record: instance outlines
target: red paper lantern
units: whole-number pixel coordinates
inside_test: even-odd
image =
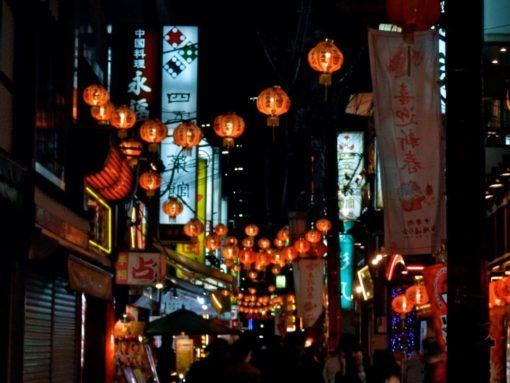
[[[197,237],[203,233],[204,231],[204,225],[199,219],[195,218],[194,218],[184,225],[184,232],[187,236],[192,237]]]
[[[215,226],[214,230],[217,236],[223,236],[227,234],[228,233],[228,229],[225,225],[221,224],[219,224]]]
[[[268,292],[273,293],[276,289],[274,285],[270,285],[269,287],[268,285]]]
[[[291,263],[297,258],[298,254],[295,248],[291,246],[287,246],[289,247],[285,247],[282,251],[283,256],[287,263]]]
[[[250,270],[247,275],[248,275],[248,278],[252,280],[256,280],[258,276],[258,275],[257,271],[253,270]]]
[[[269,255],[265,252],[261,251],[262,252],[257,253],[256,260],[257,265],[263,268],[267,267],[271,262],[271,259]]]
[[[288,228],[286,227],[283,228],[278,231],[278,232],[276,237],[281,240],[286,242],[289,241],[290,237],[290,232]]]
[[[309,242],[313,244],[317,243],[322,240],[322,233],[315,229],[310,229],[305,235],[305,239]]]
[[[241,117],[234,113],[230,112],[216,117],[213,124],[215,133],[219,136],[223,138],[223,145],[228,148],[234,146],[234,139],[241,136],[245,129],[245,122]]]
[[[278,275],[281,271],[281,267],[278,265],[273,265],[271,269],[271,271],[274,275]]]
[[[92,106],[90,111],[93,118],[97,120],[99,124],[106,124],[110,119],[115,109],[114,105],[110,102],[107,102],[106,104],[99,106]]]
[[[102,106],[106,104],[109,100],[109,94],[107,90],[101,85],[97,84],[93,84],[84,89],[83,94],[83,98],[86,104],[93,106]]]
[[[140,186],[145,190],[146,190],[147,196],[153,196],[156,190],[160,188],[162,180],[160,174],[154,171],[150,170],[145,172],[140,176],[139,181]]]
[[[143,149],[142,143],[137,140],[133,139],[127,139],[122,141],[119,145],[120,150],[126,158],[131,166],[135,166],[137,164],[138,160],[142,153]]]
[[[158,148],[158,144],[162,142],[166,138],[168,134],[168,129],[166,125],[158,119],[150,119],[152,120],[147,120],[141,125],[140,130],[140,136],[145,142],[149,143],[149,151],[156,152]]]
[[[495,281],[494,288],[494,292],[497,298],[507,303],[510,303],[510,278],[506,277],[505,278]]]
[[[279,126],[279,116],[286,113],[290,109],[291,103],[290,99],[286,93],[278,86],[272,86],[274,87],[264,89],[259,95],[257,99],[257,107],[260,112],[268,116],[267,123],[268,127],[275,127]]]
[[[204,246],[208,249],[212,251],[215,251],[221,247],[221,240],[217,235],[213,234],[209,234],[205,239],[205,243]]]
[[[276,238],[273,240],[273,244],[274,244],[276,248],[281,249],[284,245],[285,247],[286,241],[283,240],[278,238]]]
[[[259,228],[255,225],[254,224],[250,224],[245,227],[245,234],[249,237],[253,237],[257,236],[259,232]]]
[[[237,246],[233,245],[228,245],[226,246],[225,246],[221,249],[221,253],[224,259],[228,260],[232,260],[236,258],[237,257],[239,253],[239,249]]]
[[[263,250],[268,249],[270,246],[271,245],[271,241],[268,239],[263,237],[258,240],[258,247]]]
[[[201,129],[197,125],[190,121],[187,121],[180,124],[174,129],[173,133],[174,143],[179,146],[183,148],[186,153],[191,154],[192,148],[198,145],[202,139],[203,135]]]
[[[125,106],[121,106],[116,109],[113,112],[110,119],[110,123],[119,130],[119,137],[124,137],[127,135],[126,130],[131,129],[135,125],[136,121],[136,116],[135,112],[130,109],[129,107]]]
[[[407,298],[406,295],[402,294],[397,296],[392,300],[392,301],[391,305],[393,310],[397,313],[403,315],[407,314],[413,310],[414,306]]]
[[[163,212],[169,216],[170,220],[174,222],[176,217],[180,214],[181,214],[184,208],[183,204],[176,198],[174,197],[170,197],[167,201],[163,203],[162,208]]]
[[[440,4],[439,0],[386,0],[386,6],[388,17],[390,22],[399,26],[403,29],[404,34],[412,33],[415,31],[422,31],[430,29],[433,25],[437,23],[440,17]]]
[[[405,295],[408,301],[414,306],[428,304],[429,300],[427,292],[426,287],[422,285],[413,285],[406,290]]]
[[[330,220],[326,218],[322,218],[316,221],[316,228],[324,235],[326,235],[328,231],[332,228],[332,224]]]
[[[330,40],[326,39],[325,41],[321,41],[308,52],[308,61],[311,68],[318,72],[320,72],[319,83],[325,86],[331,86],[331,77],[332,73],[339,70],[342,66],[344,60],[343,55],[336,45]]]
[[[233,246],[237,245],[238,241],[236,237],[232,236],[230,236],[226,238],[225,243],[227,245]]]
[[[248,248],[252,248],[254,245],[254,239],[251,237],[247,237],[242,240],[242,243],[243,247]]]
[[[309,250],[310,248],[310,243],[305,239],[301,237],[294,243],[294,247],[297,252],[298,252],[299,256],[304,257]]]
[[[246,266],[248,266],[255,262],[255,257],[254,252],[250,249],[244,249],[239,252],[239,262]]]

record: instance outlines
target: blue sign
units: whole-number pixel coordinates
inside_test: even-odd
[[[341,308],[345,310],[349,310],[353,308],[353,296],[352,292],[353,276],[354,239],[351,234],[346,234],[353,225],[354,221],[344,221],[345,234],[340,234],[339,240],[340,244],[340,264]]]

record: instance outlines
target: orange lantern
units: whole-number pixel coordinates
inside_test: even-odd
[[[245,227],[245,234],[249,237],[253,237],[257,236],[259,232],[259,228],[255,225],[253,224],[251,224]]]
[[[214,251],[220,248],[221,246],[221,242],[220,238],[216,235],[212,234],[210,234],[205,238],[205,242],[204,246],[208,249],[212,251]]]
[[[231,268],[234,264],[234,260],[232,259],[229,259],[225,260],[225,266],[229,268]]]
[[[322,240],[322,233],[315,229],[310,229],[305,235],[305,239],[309,242],[313,244],[317,243]]]
[[[262,113],[268,116],[267,121],[267,125],[270,127],[275,127],[279,126],[279,116],[286,113],[290,109],[291,103],[290,99],[286,93],[278,86],[274,86],[271,88],[267,88],[262,91],[257,98],[257,109]]]
[[[503,306],[505,303],[505,301],[496,296],[495,291],[495,286],[498,281],[491,281],[489,285],[489,308],[500,306]]]
[[[259,248],[265,250],[263,249],[268,249],[270,247],[271,243],[269,239],[263,237],[258,240],[258,246]]]
[[[332,224],[330,220],[326,218],[322,218],[316,221],[316,228],[324,235],[326,235],[328,231],[332,228]]]
[[[106,104],[109,100],[109,94],[107,90],[101,85],[93,84],[84,89],[83,94],[83,98],[86,104],[93,106],[102,106]]]
[[[271,269],[271,271],[274,275],[278,275],[281,271],[281,267],[278,265],[273,265]]]
[[[110,102],[106,102],[104,105],[98,106],[92,106],[90,111],[93,118],[97,120],[100,124],[106,124],[111,117],[115,109],[114,105]]]
[[[225,289],[224,289],[222,290],[221,291],[221,295],[223,295],[225,297],[229,297],[231,294],[229,290]]]
[[[243,298],[243,294],[242,293],[238,293],[236,298],[238,299],[236,300],[242,300]]]
[[[262,268],[264,268],[266,267],[271,263],[271,259],[269,255],[265,252],[262,251],[258,253],[256,257],[256,264]]]
[[[281,249],[284,245],[285,247],[286,241],[283,240],[278,238],[276,238],[273,240],[273,244],[274,244],[276,248]]]
[[[253,270],[250,270],[247,275],[248,275],[248,278],[252,280],[256,280],[258,276],[258,275],[257,271]]]
[[[498,298],[507,303],[510,303],[510,278],[506,277],[504,278],[496,281],[494,285],[494,292],[497,298]]]
[[[414,306],[407,298],[406,295],[402,294],[397,296],[392,300],[392,301],[391,305],[393,310],[397,313],[404,316],[413,310]]]
[[[149,143],[149,152],[156,152],[158,148],[158,144],[162,142],[166,138],[168,134],[168,130],[166,125],[158,119],[150,119],[152,120],[147,120],[141,125],[140,130],[140,136],[145,142]]]
[[[343,55],[336,45],[330,40],[326,39],[325,41],[320,42],[308,52],[308,61],[311,68],[318,72],[320,72],[319,83],[327,87],[331,85],[331,77],[332,73],[339,70],[342,66],[344,60]]]
[[[275,287],[274,285],[270,285],[269,287],[268,285],[268,292],[273,293],[275,291]]]
[[[439,0],[386,0],[386,5],[388,16],[390,22],[399,26],[403,29],[404,35],[411,34],[415,31],[422,31],[430,29],[431,26],[437,23],[440,17],[440,4]]]
[[[249,294],[254,295],[255,295],[257,291],[256,288],[251,287],[249,288],[248,289]]]
[[[238,264],[235,264],[232,268],[233,271],[237,273],[238,272],[242,269],[241,268]]]
[[[184,225],[184,232],[187,236],[192,237],[196,237],[200,235],[204,232],[204,225],[199,219],[195,218],[194,218]]]
[[[254,245],[254,239],[251,237],[247,237],[242,240],[242,245],[246,248],[252,248]]]
[[[175,222],[175,218],[180,214],[181,214],[184,208],[183,204],[177,198],[173,197],[169,197],[167,201],[163,203],[162,208],[163,212],[169,216],[170,220],[170,221]]]
[[[228,245],[226,246],[225,246],[221,249],[221,253],[224,259],[228,260],[232,260],[236,258],[237,257],[239,253],[239,249],[237,246],[233,245]]]
[[[244,249],[239,252],[239,262],[246,266],[246,267],[253,263],[255,261],[255,257],[253,251],[250,249]]]
[[[216,117],[213,124],[214,130],[217,135],[223,139],[223,145],[228,148],[233,147],[234,145],[234,139],[241,136],[245,129],[245,123],[243,119],[235,113],[231,112]]]
[[[146,190],[147,196],[152,197],[155,193],[155,191],[159,189],[161,185],[162,180],[160,174],[154,171],[150,170],[145,172],[140,176],[139,181],[140,186],[145,190]]]
[[[225,225],[221,224],[219,224],[215,226],[214,230],[217,236],[223,236],[227,234],[228,233],[228,229]]]
[[[180,124],[175,128],[173,132],[173,136],[175,144],[183,148],[184,151],[190,155],[193,147],[197,146],[200,142],[203,136],[201,129],[197,125],[190,121],[187,121]]]
[[[301,237],[294,243],[294,248],[298,253],[300,257],[305,257],[306,253],[309,251],[310,247],[310,243],[305,239]]]
[[[426,288],[424,285],[413,285],[406,290],[405,295],[408,301],[414,306],[428,304],[429,300]]]
[[[298,254],[295,248],[290,246],[286,247],[282,250],[283,257],[286,261],[286,262],[290,264],[291,263],[297,258]]]
[[[230,236],[228,237],[227,237],[225,241],[226,245],[234,246],[237,245],[238,241],[236,237]]]
[[[128,162],[131,166],[135,166],[137,164],[138,160],[142,153],[143,149],[142,143],[137,140],[133,139],[128,139],[123,141],[119,144],[119,148],[126,158],[127,158]]]
[[[129,107],[125,106],[120,106],[114,110],[112,114],[110,119],[110,123],[119,130],[119,137],[124,137],[127,135],[126,130],[131,129],[135,125],[136,121],[136,116],[135,112],[130,109]]]
[[[288,228],[286,226],[278,231],[276,238],[277,238],[287,243],[288,240],[289,242],[290,237],[290,233]]]

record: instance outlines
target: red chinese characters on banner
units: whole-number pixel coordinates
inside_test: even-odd
[[[122,252],[119,255],[116,265],[116,284],[141,285],[152,285],[159,282],[163,282],[166,276],[166,262],[165,257],[158,253],[128,252]]]
[[[324,260],[320,259],[302,259],[293,263],[295,291],[296,291],[296,303],[298,316],[302,317],[304,327],[312,327],[323,310],[324,278]]]

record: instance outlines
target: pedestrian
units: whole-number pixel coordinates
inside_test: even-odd
[[[351,349],[344,353],[344,366],[343,371],[339,372],[336,376],[335,383],[366,383],[366,371],[364,363],[364,356],[360,346],[355,344]]]
[[[230,350],[230,358],[224,370],[224,383],[261,383],[261,372],[251,364],[254,346],[247,338],[241,338],[233,344]],[[209,382],[215,381],[214,379],[210,379]]]
[[[400,383],[400,366],[396,362],[394,356],[390,350],[376,350],[374,353],[372,366],[368,369],[366,383]]]
[[[224,378],[224,370],[227,364],[228,350],[229,345],[226,340],[220,338],[211,342],[206,349],[207,356],[201,360],[194,362],[191,366],[186,377],[186,381],[190,383],[222,382]]]
[[[304,349],[303,355],[300,362],[299,369],[298,382],[309,383],[324,383],[322,372],[323,369],[319,360],[319,349],[318,344],[314,342],[309,346]]]
[[[330,352],[324,364],[323,372],[323,376],[325,383],[335,383],[335,378],[338,373],[345,376],[345,354],[339,344],[335,349]]]

